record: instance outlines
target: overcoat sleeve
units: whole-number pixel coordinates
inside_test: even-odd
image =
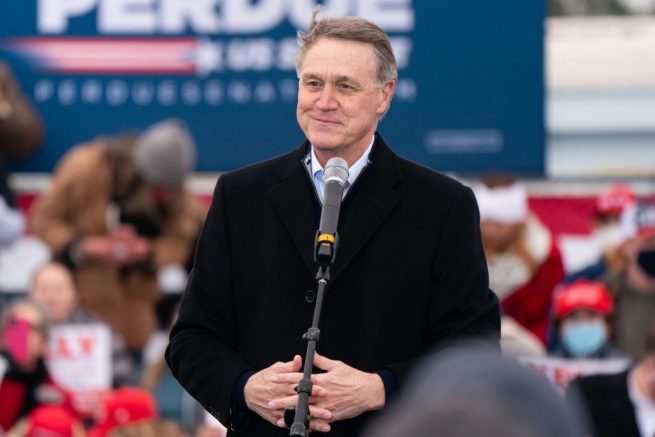
[[[433,269],[433,277],[430,294],[428,329],[427,336],[429,353],[434,347],[445,345],[454,340],[471,339],[484,340],[499,350],[500,323],[498,298],[488,287],[488,270],[481,240],[479,211],[473,192],[467,187],[463,187],[453,201],[443,226],[440,232]],[[408,370],[417,364],[413,361],[387,365],[402,385]]]
[[[194,264],[186,291],[183,296],[178,319],[172,329],[165,357],[174,375],[186,390],[203,405],[206,410],[229,428],[230,416],[229,409],[233,385],[240,374],[253,368],[237,354],[237,323],[231,279],[231,251],[228,235],[229,230],[226,216],[225,175],[218,180],[210,208],[197,245]]]

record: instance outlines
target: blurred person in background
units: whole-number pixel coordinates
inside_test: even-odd
[[[617,374],[610,374],[587,376],[576,379],[569,386],[567,395],[581,395],[584,400],[596,430],[595,437],[650,437],[655,435],[655,324],[644,333],[643,357],[633,366],[627,370]]]
[[[15,242],[23,235],[25,228],[25,219],[19,208],[15,197],[9,185],[9,173],[6,166],[9,161],[16,161],[24,159],[34,153],[40,145],[43,135],[42,123],[36,112],[22,93],[19,85],[15,80],[9,67],[5,62],[0,62],[0,252]]]
[[[100,316],[122,335],[128,347],[138,359],[142,348],[157,325],[155,306],[163,291],[183,292],[187,277],[185,266],[189,259],[204,218],[205,210],[185,188],[185,180],[194,166],[196,150],[192,137],[181,121],[172,119],[155,124],[136,137],[100,138],[73,148],[63,157],[54,174],[49,188],[35,203],[32,209],[32,225],[34,232],[49,245],[58,259],[73,269],[81,304]]]
[[[79,419],[65,408],[54,406],[44,405],[36,408],[24,419],[19,422],[7,433],[5,437],[84,437],[86,434],[83,425]]]
[[[20,86],[12,73],[8,64],[0,61],[0,305],[23,294],[27,287],[32,273],[41,263],[50,258],[50,251],[41,241],[25,233],[26,222],[18,201],[9,186],[7,164],[22,161],[32,156],[39,150],[44,134],[42,119],[28,99],[21,91]]]
[[[125,387],[116,390],[107,396],[97,410],[95,422],[88,431],[88,437],[175,437],[180,437],[184,435],[183,430],[173,421],[161,421],[155,400],[151,394],[141,389],[130,387]]]
[[[175,422],[167,421],[148,421],[134,424],[130,424],[118,426],[110,432],[105,435],[108,437],[187,437],[190,435],[185,433]]]
[[[637,200],[636,195],[630,187],[625,185],[612,185],[599,195],[596,201],[594,218],[593,219],[593,233],[600,246],[603,251],[614,247],[622,242],[623,238],[621,227],[621,215],[627,208],[633,206]]]
[[[528,208],[527,192],[524,187],[509,175],[493,175],[487,177],[474,189],[480,210],[482,238],[489,271],[490,288],[497,294],[505,317],[510,317],[524,327],[545,344],[552,294],[555,287],[564,277],[564,269],[560,251],[550,232]]]
[[[141,387],[153,395],[156,401],[157,408],[162,418],[172,420],[178,423],[188,432],[193,432],[202,421],[205,411],[195,399],[189,395],[174,377],[171,370],[166,364],[164,355],[166,344],[162,344],[160,349],[156,357],[153,362],[145,367],[141,380]],[[170,328],[177,317],[174,316],[169,327],[170,334]],[[177,315],[177,308],[173,313]]]
[[[50,259],[50,251],[44,243],[35,238],[28,236],[26,232],[26,219],[18,204],[17,200],[9,186],[2,156],[0,154],[0,309],[8,302],[16,298],[23,296],[28,286],[33,271],[44,262]]]
[[[364,437],[433,437],[466,437],[470,436],[505,437],[580,437],[585,426],[584,420],[580,414],[580,405],[572,399],[565,401],[555,391],[545,378],[511,358],[501,356],[488,350],[483,345],[463,344],[443,350],[425,360],[421,368],[413,374],[405,397],[399,401],[366,432]]]
[[[618,248],[616,257],[603,278],[615,299],[616,313],[615,342],[619,350],[633,357],[641,356],[644,340],[649,327],[655,322],[655,203],[649,203],[641,202],[626,209],[622,215],[621,222],[625,240]]]
[[[596,262],[568,275],[563,282],[571,283],[580,279],[601,280],[617,257],[617,249],[625,238],[620,224],[622,212],[636,203],[636,195],[628,185],[612,185],[597,197],[594,210],[592,240],[599,256]]]
[[[22,92],[12,73],[8,64],[0,61],[0,156],[9,161],[21,161],[33,155],[40,147],[44,132],[42,121],[37,112]]]
[[[79,305],[77,291],[72,273],[67,267],[60,263],[52,262],[42,267],[35,275],[28,295],[36,302],[42,305],[48,315],[51,326],[67,324],[78,325],[98,324],[107,325],[104,321],[88,310]],[[135,370],[130,356],[120,335],[112,330],[111,335],[112,352],[111,356],[112,382],[114,387],[136,383]]]
[[[0,62],[0,249],[13,243],[23,234],[25,227],[25,220],[17,204],[14,194],[9,186],[8,179],[9,174],[6,165],[7,161],[14,161],[21,160],[33,154],[39,147],[43,136],[42,123],[36,112],[21,92],[19,84],[15,80],[9,67],[5,62]]]
[[[554,315],[559,348],[552,355],[571,359],[580,359],[619,358],[623,356],[615,350],[611,342],[612,332],[613,299],[605,285],[601,282],[592,282],[581,280],[572,284],[566,285],[557,291],[555,298]]]
[[[503,355],[517,357],[543,357],[547,355],[547,349],[541,340],[532,333],[518,323],[512,318],[505,315],[501,315],[501,335],[500,344]]]
[[[23,215],[18,206],[14,195],[8,184],[8,173],[5,167],[2,157],[0,155],[0,250],[4,247],[13,244],[23,233],[25,229],[25,220]]]
[[[7,431],[39,405],[50,404],[66,408],[73,414],[70,396],[66,391],[57,385],[48,372],[44,360],[44,355],[47,343],[48,327],[47,316],[41,306],[29,299],[14,300],[3,312],[0,322],[1,335],[0,345],[0,430]]]
[[[160,413],[162,418],[176,422],[187,432],[194,432],[201,423],[204,411],[198,402],[189,395],[177,381],[173,376],[164,359],[162,350],[161,358],[149,366],[144,369],[143,375],[141,383],[141,388],[151,393],[155,397],[157,408]]]

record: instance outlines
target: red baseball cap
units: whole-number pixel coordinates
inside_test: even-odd
[[[575,310],[582,309],[593,310],[603,315],[607,315],[613,312],[614,306],[612,297],[605,285],[599,282],[592,282],[585,280],[581,280],[565,286],[558,293],[555,300],[555,316],[559,320],[567,316]]]
[[[625,185],[613,185],[603,192],[599,196],[596,200],[596,205],[595,207],[596,215],[609,215],[607,214],[617,215],[621,214],[626,207],[635,203],[636,201],[636,195],[630,187]]]
[[[158,418],[158,413],[154,397],[148,392],[141,389],[130,387],[124,387],[110,393],[104,400],[97,415],[96,423],[87,433],[87,437],[104,437],[111,431],[116,428],[123,425],[135,423],[143,421],[154,420]]]
[[[82,431],[83,427],[80,421],[64,407],[45,405],[36,408],[28,415],[27,422],[26,437],[72,437],[76,435],[76,431]]]

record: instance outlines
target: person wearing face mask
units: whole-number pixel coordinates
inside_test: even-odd
[[[595,437],[651,437],[655,435],[655,324],[644,332],[645,339],[642,351],[643,356],[634,366],[623,372],[616,374],[595,375],[582,377],[573,381],[567,389],[567,396],[580,396],[586,405],[591,420],[596,430]]]
[[[73,412],[70,395],[55,383],[47,370],[44,359],[48,330],[47,317],[44,310],[35,302],[27,299],[13,301],[3,312],[0,323],[0,433],[7,431],[19,420],[27,415],[38,406],[43,404],[58,405]]]
[[[612,333],[611,322],[614,306],[612,297],[604,284],[600,282],[592,282],[581,280],[572,284],[562,287],[556,294],[555,303],[556,330],[558,334],[559,349],[552,355],[571,359],[590,358],[600,359],[607,358],[616,358],[621,356],[614,348],[611,343],[611,337]]]

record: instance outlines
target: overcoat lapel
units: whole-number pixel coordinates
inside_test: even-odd
[[[333,283],[353,260],[357,254],[365,245],[400,200],[400,196],[393,190],[393,186],[397,184],[402,178],[397,156],[391,151],[377,132],[373,149],[369,158],[370,162],[348,193],[342,206],[339,228],[339,243],[332,272]]]
[[[317,266],[313,258],[313,249],[316,230],[318,226],[318,220],[315,210],[317,201],[315,191],[303,162],[308,146],[307,140],[299,148],[289,154],[288,158],[280,167],[277,173],[280,182],[269,191],[269,196],[277,212],[288,231],[312,276],[317,273]]]

